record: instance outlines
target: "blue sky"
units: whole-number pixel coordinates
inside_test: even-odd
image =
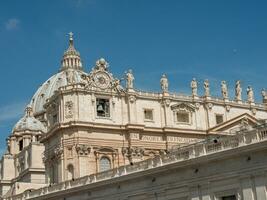
[[[210,79],[211,93],[216,96],[220,96],[220,80],[226,80],[233,99],[234,81],[240,78],[244,91],[248,84],[253,86],[257,101],[261,101],[260,90],[267,86],[266,78],[267,66],[267,1],[237,0],[160,0],[50,0],[42,1],[31,0],[21,1],[9,0],[0,2],[0,36],[1,40],[0,55],[0,67],[1,71],[0,86],[0,150],[5,148],[5,139],[10,132],[14,124],[23,114],[24,107],[28,103],[40,84],[58,71],[63,51],[67,48],[68,32],[74,31],[75,47],[80,51],[86,71],[90,70],[98,58],[103,57],[110,63],[110,70],[119,78],[127,69],[132,68],[135,76],[135,86],[143,90],[158,91],[161,74],[166,73],[169,79],[171,92],[190,93],[189,83],[194,76],[200,83],[199,87],[202,88],[202,83],[205,78]]]

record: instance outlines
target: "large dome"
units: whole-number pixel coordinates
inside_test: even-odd
[[[40,86],[37,91],[34,95],[31,101],[31,105],[33,109],[34,114],[40,113],[44,111],[44,107],[43,107],[46,102],[46,100],[52,96],[60,87],[65,86],[69,84],[67,78],[68,80],[69,73],[73,73],[73,80],[72,84],[80,83],[82,80],[81,76],[86,74],[85,72],[77,70],[65,70],[56,74],[51,77]]]
[[[43,107],[46,102],[46,100],[50,98],[60,87],[69,85],[70,84],[76,84],[81,82],[82,80],[81,76],[86,74],[87,73],[83,72],[82,64],[79,52],[74,48],[73,34],[71,32],[70,35],[69,42],[69,46],[68,48],[64,53],[61,63],[61,68],[60,72],[56,74],[51,77],[39,87],[37,91],[34,95],[31,101],[31,105],[33,109],[33,111],[35,115],[44,111],[44,107]]]

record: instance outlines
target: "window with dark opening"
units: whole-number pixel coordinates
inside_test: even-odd
[[[229,196],[225,196],[220,199],[222,200],[237,200],[236,196],[235,195],[231,195]]]
[[[223,115],[219,114],[217,114],[216,117],[216,124],[220,124],[223,123]]]
[[[109,99],[97,99],[96,102],[96,106],[97,116],[100,117],[110,117],[110,106]]]
[[[56,113],[54,116],[53,114],[53,118],[52,121],[53,119],[53,124],[57,123],[58,121],[58,115]]]
[[[177,112],[176,116],[177,114],[177,122],[185,123],[189,123],[189,113],[187,112]]]
[[[19,151],[22,151],[23,149],[23,140],[20,140],[19,143]]]
[[[151,120],[152,122],[153,118],[153,110],[151,109],[145,109],[144,112],[144,119],[147,120]]]

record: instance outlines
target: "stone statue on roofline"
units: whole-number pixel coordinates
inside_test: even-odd
[[[208,97],[210,96],[210,90],[209,85],[209,81],[207,78],[204,82],[204,86],[205,96]]]
[[[251,86],[248,86],[247,91],[247,101],[250,103],[254,103],[254,94],[253,90]]]
[[[134,77],[131,69],[130,68],[126,74],[126,88],[129,89],[133,89],[134,88],[133,84],[134,80]]]
[[[197,96],[197,83],[196,78],[193,78],[193,80],[191,82],[192,96],[195,97]]]
[[[237,80],[235,86],[235,100],[238,101],[242,101],[242,94],[241,81],[239,80]]]
[[[222,81],[221,84],[221,91],[223,98],[224,99],[228,99],[228,91],[226,81]]]
[[[70,85],[75,83],[75,75],[73,70],[68,70],[64,73],[66,73],[66,76],[67,84]]]
[[[262,94],[263,102],[263,103],[267,104],[267,93],[266,89],[262,89],[261,94]]]
[[[163,74],[160,80],[160,83],[162,92],[167,93],[168,91],[168,80],[165,74]]]

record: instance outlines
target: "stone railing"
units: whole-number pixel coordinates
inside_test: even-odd
[[[210,138],[206,140],[176,149],[165,155],[149,159],[129,165],[123,166],[99,173],[79,178],[74,180],[70,180],[56,184],[31,191],[28,190],[21,194],[10,197],[4,198],[2,199],[6,200],[22,200],[34,198],[45,195],[58,192],[60,191],[78,187],[97,182],[138,172],[166,165],[173,163],[195,158],[223,151],[225,151],[243,146],[245,146],[263,141],[267,141],[267,122],[254,128],[253,130],[240,132],[234,135],[223,136],[219,137]]]

